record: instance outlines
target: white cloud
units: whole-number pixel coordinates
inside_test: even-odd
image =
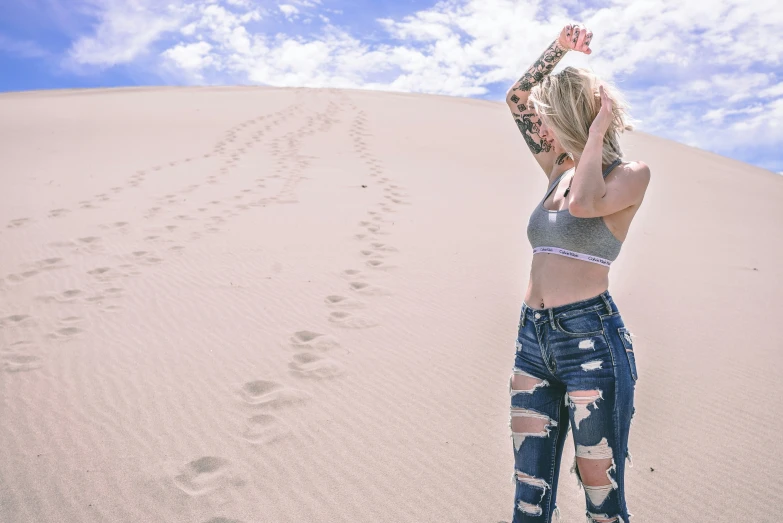
[[[188,44],[179,44],[165,51],[163,55],[179,67],[189,72],[199,72],[213,63],[213,59],[209,54],[212,48],[210,44],[204,41],[200,42]]]
[[[289,19],[293,17],[298,14],[299,14],[299,10],[296,6],[288,4],[282,4],[278,6],[279,10]]]
[[[97,3],[98,22],[92,35],[79,37],[72,45],[68,52],[69,65],[77,67],[82,65],[109,66],[133,61],[165,33],[179,30],[190,12],[189,6],[178,6],[171,3],[159,9],[153,2],[128,2],[121,0],[104,0]]]

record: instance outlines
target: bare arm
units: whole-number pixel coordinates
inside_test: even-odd
[[[507,91],[506,99],[515,121],[527,144],[533,154],[550,153],[552,149],[551,145],[538,135],[539,126],[536,114],[527,107],[527,99],[532,88],[543,80],[543,78],[553,70],[568,50],[558,39],[554,40],[550,45],[518,81]]]

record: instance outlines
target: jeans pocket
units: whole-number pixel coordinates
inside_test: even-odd
[[[555,318],[555,324],[558,330],[566,335],[582,337],[596,336],[604,333],[602,320],[600,314],[596,311],[592,311],[574,316]]]
[[[633,380],[636,381],[638,377],[637,369],[636,365],[632,338],[631,334],[626,327],[621,327],[617,329],[622,341],[629,364],[630,369]]]

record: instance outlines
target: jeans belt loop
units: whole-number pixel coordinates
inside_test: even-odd
[[[606,293],[603,293],[600,295],[606,306],[607,312],[610,315],[612,315],[614,311],[612,309],[611,304],[606,296]]]
[[[520,325],[520,327],[524,327],[526,319],[527,307],[523,302],[522,311]]]

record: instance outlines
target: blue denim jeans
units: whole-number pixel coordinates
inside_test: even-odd
[[[614,300],[607,290],[595,297],[548,309],[533,309],[523,302],[517,339],[514,366],[509,382],[511,406],[509,422],[515,461],[514,475],[515,489],[513,523],[549,523],[556,512],[557,485],[563,446],[570,427],[575,445],[575,461],[572,469],[585,492],[587,521],[597,523],[629,523],[624,486],[625,459],[630,457],[627,448],[637,374],[631,334],[625,326]]]

